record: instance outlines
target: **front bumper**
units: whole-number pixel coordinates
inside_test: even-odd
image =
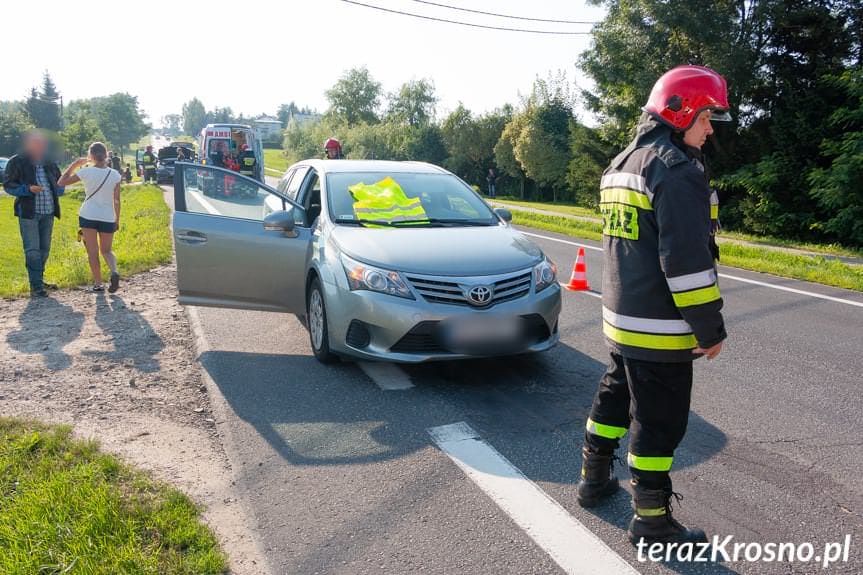
[[[350,291],[345,282],[334,283],[325,283],[324,288],[331,348],[334,352],[363,359],[405,363],[413,363],[539,352],[552,348],[559,340],[557,320],[561,310],[561,290],[557,282],[537,294],[532,289],[528,295],[483,309],[466,306],[427,302],[418,294],[416,301],[364,290]],[[436,336],[436,324],[445,320],[480,316],[521,317],[524,324],[530,328],[531,337],[522,348],[499,353],[465,354],[449,351]],[[357,321],[367,332],[357,337]]]

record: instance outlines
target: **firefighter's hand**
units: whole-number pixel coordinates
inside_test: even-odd
[[[33,194],[37,194],[43,191],[43,187],[38,185],[32,185],[29,187],[29,191]]]
[[[720,342],[709,348],[705,349],[700,347],[696,347],[693,351],[694,354],[702,354],[707,357],[708,360],[712,360],[720,354],[724,342]]]

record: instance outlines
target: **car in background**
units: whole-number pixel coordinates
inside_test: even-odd
[[[173,228],[180,304],[284,312],[297,315],[308,329],[311,348],[317,359],[327,364],[340,356],[408,363],[539,352],[552,348],[559,340],[558,319],[561,309],[561,291],[555,266],[536,245],[509,224],[512,215],[504,209],[493,210],[474,190],[454,174],[427,163],[342,160],[309,160],[290,166],[275,189],[230,171],[210,165],[182,164],[175,175]],[[204,181],[236,182],[255,186],[254,197],[204,195]],[[382,189],[391,189],[412,215],[363,204],[363,197],[383,199]]]
[[[184,161],[194,162],[196,157],[193,144],[186,142],[173,142],[169,145],[158,150],[157,154],[158,158],[158,163],[156,171],[156,179],[158,184],[168,184],[173,183],[174,171],[174,164],[179,156],[179,151],[182,149],[184,157]]]
[[[9,158],[4,157],[0,157],[0,182],[1,184],[4,177],[5,171],[5,169],[7,164],[9,160]]]

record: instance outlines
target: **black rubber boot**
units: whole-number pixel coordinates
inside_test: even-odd
[[[693,543],[708,542],[705,532],[699,529],[688,529],[673,518],[670,500],[673,494],[678,500],[682,498],[668,489],[650,490],[633,483],[634,498],[632,503],[636,513],[629,524],[628,535],[631,544],[636,545],[643,539],[648,546],[654,543]]]
[[[577,486],[577,501],[584,508],[595,506],[603,499],[613,494],[619,487],[618,479],[613,474],[613,454],[600,454],[591,450],[586,445],[583,449],[583,456],[582,477]]]

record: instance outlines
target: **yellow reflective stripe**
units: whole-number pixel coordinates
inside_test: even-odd
[[[661,472],[668,471],[671,469],[673,461],[673,457],[662,457],[640,456],[629,453],[628,456],[628,465],[635,469],[643,471],[654,471]]]
[[[716,220],[714,219],[718,219],[718,216],[719,206],[715,204],[714,204],[710,206],[710,218]]]
[[[635,508],[636,515],[643,517],[650,517],[661,516],[666,514],[666,510],[663,506],[659,508]]]
[[[630,189],[622,188],[606,188],[600,190],[601,198],[600,203],[620,203],[637,207],[646,210],[653,210],[650,201],[647,195]]]
[[[677,307],[686,307],[704,304],[720,299],[721,297],[718,284],[714,284],[710,286],[685,292],[672,292],[672,296]]]
[[[611,340],[621,344],[636,347],[661,350],[683,350],[696,348],[697,343],[694,334],[676,335],[664,335],[633,332],[619,329],[604,321],[603,324],[603,333]]]
[[[608,425],[596,422],[589,418],[588,417],[586,428],[587,431],[592,434],[601,437],[611,439],[619,439],[625,436],[628,430],[624,427]]]

